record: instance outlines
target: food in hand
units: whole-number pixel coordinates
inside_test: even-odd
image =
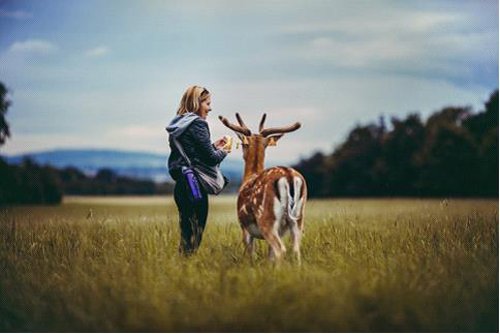
[[[224,136],[224,138],[226,142],[223,148],[225,150],[228,152],[231,152],[232,148],[232,137],[230,136]]]

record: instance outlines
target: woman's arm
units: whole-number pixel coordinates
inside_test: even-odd
[[[190,129],[194,139],[194,147],[197,154],[197,158],[203,162],[209,165],[214,166],[218,164],[227,156],[227,152],[223,150],[219,150],[215,149],[211,142],[210,138],[210,134],[209,130],[208,125],[205,121],[201,120],[196,120],[190,125]]]

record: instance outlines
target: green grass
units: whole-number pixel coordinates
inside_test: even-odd
[[[177,251],[179,232],[175,205],[170,197],[158,198],[69,198],[63,205],[55,207],[15,207],[0,210],[0,331],[311,331],[430,331],[435,332],[498,331],[498,202],[494,200],[310,200],[306,209],[306,229],[302,244],[303,266],[297,267],[288,255],[279,267],[267,262],[267,247],[262,241],[257,243],[257,256],[254,262],[244,257],[240,229],[236,221],[234,197],[212,198],[207,228],[200,251],[189,259],[179,257]],[[91,208],[94,216],[86,218]]]

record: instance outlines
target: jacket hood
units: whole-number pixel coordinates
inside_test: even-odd
[[[190,112],[189,112],[182,115],[178,115],[174,117],[174,118],[166,128],[167,132],[172,136],[176,138],[178,138],[188,127],[192,122],[198,118],[200,118],[197,114]]]

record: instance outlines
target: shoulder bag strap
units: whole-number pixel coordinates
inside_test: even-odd
[[[187,156],[182,148],[182,147],[177,139],[178,138],[172,137],[174,143],[182,156],[190,167],[192,166],[190,159]]]

